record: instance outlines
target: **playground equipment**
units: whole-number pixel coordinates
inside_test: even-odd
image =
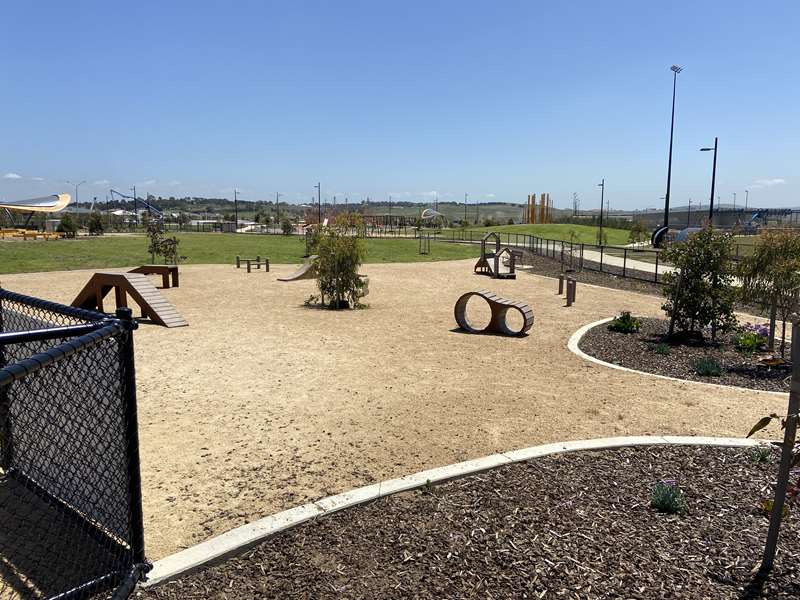
[[[278,278],[278,281],[282,281],[284,282],[301,280],[306,279],[312,279],[316,277],[316,266],[315,262],[318,258],[318,255],[310,255],[301,267],[289,276]]]
[[[447,217],[442,213],[433,209],[427,208],[420,214],[420,220],[425,224],[441,228],[447,226],[448,222]]]
[[[493,278],[504,279],[515,279],[516,254],[508,247],[502,248],[499,234],[493,232],[489,232],[481,239],[481,255],[474,268],[474,272],[478,274],[487,275]],[[501,272],[500,268],[501,260],[505,256],[505,261],[510,271]],[[494,252],[487,251],[487,243],[491,237],[494,239]]]
[[[661,248],[666,240],[666,236],[670,227],[660,226],[655,229],[651,235],[651,243],[652,247],[657,248]]]
[[[117,273],[99,272],[94,274],[72,302],[72,306],[90,310],[97,310],[104,313],[103,299],[113,288],[117,307],[127,307],[127,295],[141,308],[142,318],[148,318],[155,323],[169,328],[189,325],[186,321],[177,311],[176,307],[167,301],[143,273]]]
[[[170,288],[170,277],[172,282],[172,287],[179,287],[179,274],[177,265],[143,265],[129,271],[129,273],[140,273],[145,275],[152,274],[162,275],[162,288],[166,289]]]
[[[523,222],[527,224],[540,224],[552,222],[552,203],[548,192],[540,194],[540,201],[537,205],[536,198],[536,193],[528,195],[527,205],[524,210],[523,218]]]
[[[469,333],[497,333],[512,336],[521,336],[531,329],[534,323],[534,313],[528,304],[505,299],[487,290],[464,293],[457,301],[454,308],[455,320],[460,328]],[[471,325],[466,316],[466,310],[468,302],[474,296],[482,298],[489,304],[491,311],[491,319],[485,328],[479,329]],[[511,308],[519,311],[523,318],[523,325],[519,330],[515,331],[508,326],[506,318],[507,313]]]
[[[251,259],[247,258],[243,259],[237,254],[235,264],[237,269],[241,267],[241,263],[244,262],[246,263],[246,267],[247,273],[250,273],[253,266],[260,270],[261,266],[264,266],[264,271],[267,272],[270,270],[269,259],[265,257],[262,262],[260,255],[256,255],[255,259]]]
[[[118,309],[114,317],[66,306],[0,289],[0,454],[0,521],[2,525],[2,574],[0,578],[0,599],[111,597],[106,592],[119,587],[130,589],[150,567],[145,558],[142,511],[133,337],[136,324],[127,308]]]

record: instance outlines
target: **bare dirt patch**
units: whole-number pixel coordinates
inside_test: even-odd
[[[149,558],[156,559],[263,516],[351,488],[497,452],[560,440],[622,435],[667,434],[743,436],[762,415],[786,410],[783,399],[755,392],[708,388],[610,369],[583,360],[566,349],[569,337],[581,326],[624,310],[652,317],[660,315],[660,300],[651,296],[579,284],[577,304],[567,309],[553,279],[521,272],[516,280],[495,280],[472,274],[473,260],[418,264],[368,264],[361,271],[370,277],[369,309],[358,311],[308,310],[302,302],[315,291],[315,281],[277,282],[296,266],[276,265],[270,273],[250,273],[225,265],[181,267],[181,287],[162,291],[188,321],[189,327],[170,329],[144,324],[135,335],[146,542]],[[515,338],[454,333],[453,304],[462,293],[483,288],[532,306],[536,320],[527,337]],[[1,283],[9,289],[69,303],[89,278],[89,271],[4,275]]]
[[[751,570],[758,562],[769,522],[757,507],[763,495],[771,490],[777,457],[766,463],[755,462],[751,450],[679,447],[649,447],[559,455],[508,466],[425,490],[397,495],[313,521],[277,535],[239,557],[143,593],[142,598],[163,600],[203,598],[517,598],[796,598],[800,593],[800,575],[796,564],[800,554],[800,522],[794,513],[783,524],[779,558],[775,572],[763,587],[753,586]],[[659,513],[650,506],[650,492],[658,480],[677,480],[689,510],[682,516]]]

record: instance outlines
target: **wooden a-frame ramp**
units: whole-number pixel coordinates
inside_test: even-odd
[[[176,307],[165,299],[164,297],[145,275],[140,273],[121,273],[99,272],[94,274],[73,301],[71,306],[104,312],[103,299],[114,288],[116,303],[117,307],[127,307],[127,299],[128,295],[141,308],[142,318],[150,319],[154,323],[170,328],[189,325],[186,321],[177,311]]]

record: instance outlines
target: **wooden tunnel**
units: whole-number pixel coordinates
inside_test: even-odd
[[[186,321],[177,311],[176,307],[166,300],[145,275],[140,273],[119,273],[99,272],[94,274],[73,301],[72,306],[104,312],[103,301],[106,296],[113,288],[117,307],[128,307],[127,301],[128,295],[140,307],[142,318],[150,319],[154,323],[170,328],[189,325]]]
[[[454,308],[455,319],[460,328],[470,333],[497,333],[512,336],[521,336],[531,329],[534,323],[534,314],[529,305],[502,298],[487,290],[464,293],[457,301]],[[468,302],[473,296],[477,296],[487,301],[491,310],[491,320],[484,329],[474,328],[469,322],[466,316],[466,310]],[[511,308],[520,312],[524,321],[522,327],[517,331],[512,330],[508,325],[506,318],[507,313]]]

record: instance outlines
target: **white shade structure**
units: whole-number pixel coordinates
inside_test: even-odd
[[[45,212],[45,213],[61,211],[69,205],[72,197],[68,194],[57,194],[52,195],[21,200],[0,200],[0,209],[30,213],[31,212]]]

